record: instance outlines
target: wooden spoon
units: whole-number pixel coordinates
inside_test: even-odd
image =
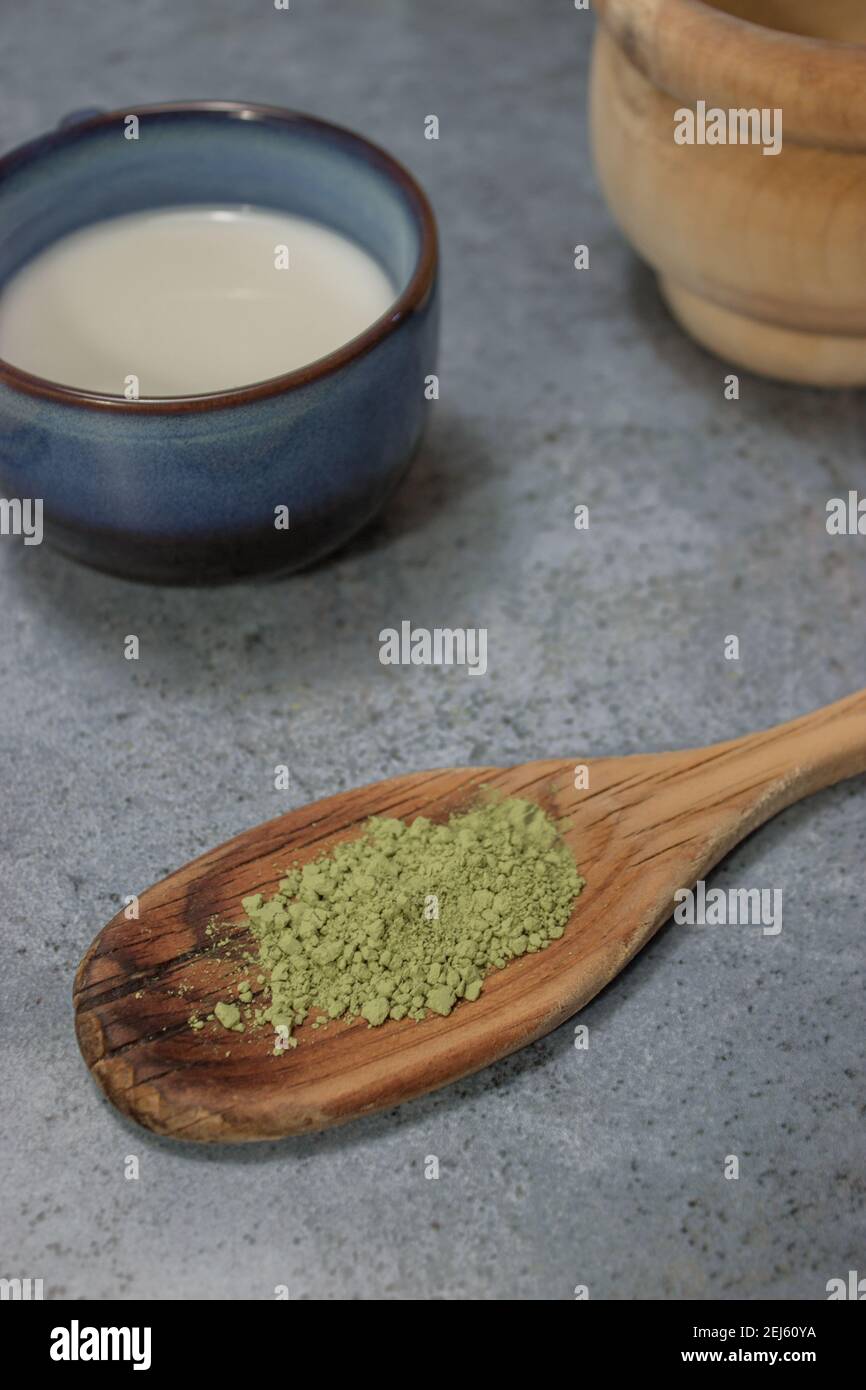
[[[802,797],[866,769],[866,695],[866,690],[788,724],[699,750],[587,760],[589,787],[575,790],[575,761],[537,761],[513,767],[448,769],[403,776],[334,796],[251,829],[172,874],[141,895],[138,921],[118,914],[95,939],[77,971],[74,998],[77,1037],[83,1054],[101,1088],[121,1111],[158,1133],[198,1141],[241,1141],[273,1138],[322,1128],[396,1104],[466,1075],[546,1034],[582,1007],[624,967],[673,912],[675,890],[691,887],[749,832]],[[479,1001],[458,1003],[451,1015],[368,1027],[364,1020],[341,1021],[317,1030],[307,1022],[297,1033],[299,1047],[274,1057],[274,1033],[268,1027],[235,1034],[213,1023],[197,1034],[187,1024],[193,1010],[205,1014],[237,982],[241,968],[230,953],[253,945],[245,926],[230,927],[215,938],[206,931],[211,918],[240,918],[240,898],[256,890],[270,895],[290,861],[304,861],[357,834],[370,814],[441,819],[472,802],[483,784],[536,801],[554,816],[570,818],[566,839],[587,882],[563,937],[536,954],[519,958],[488,978]]]

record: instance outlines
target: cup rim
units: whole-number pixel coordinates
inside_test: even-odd
[[[124,120],[132,110],[137,116],[207,114],[248,122],[281,121],[288,125],[306,127],[351,148],[391,179],[417,216],[421,235],[418,253],[407,284],[380,317],[352,339],[324,356],[295,370],[242,386],[212,392],[129,400],[124,396],[69,386],[31,373],[0,357],[0,381],[12,389],[61,404],[152,415],[188,413],[246,405],[306,386],[329,376],[368,353],[423,305],[432,291],[438,259],[438,235],[435,216],[424,190],[406,167],[379,145],[351,129],[299,111],[272,105],[229,100],[197,100],[159,103],[101,112],[61,126],[0,156],[0,182],[13,168],[48,148],[55,149],[91,131]]]

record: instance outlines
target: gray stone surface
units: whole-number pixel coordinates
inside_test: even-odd
[[[571,1025],[461,1085],[338,1132],[238,1152],[162,1143],[118,1118],[89,1081],[71,1033],[70,984],[79,955],[122,899],[213,844],[292,805],[395,772],[433,765],[636,751],[703,743],[794,715],[866,684],[863,605],[866,540],[826,536],[826,499],[865,482],[863,396],[794,390],[743,376],[739,403],[722,399],[723,365],[691,345],[674,326],[605,211],[588,162],[584,108],[591,19],[568,6],[512,0],[317,0],[276,15],[266,0],[55,1],[7,9],[0,72],[0,131],[8,147],[78,106],[219,95],[287,104],[351,124],[394,149],[426,183],[442,224],[446,285],[441,397],[424,452],[381,524],[325,567],[283,583],[190,593],[137,587],[76,568],[48,551],[1,541],[0,668],[3,1098],[0,1273],[41,1277],[53,1297],[266,1298],[283,1282],[297,1299],[566,1299],[584,1282],[594,1298],[822,1298],[827,1278],[863,1266],[864,783],[855,780],[791,810],[736,851],[716,875],[718,885],[783,888],[783,933],[668,927],[581,1017],[592,1029],[589,1053],[575,1052]],[[491,668],[483,681],[456,671],[381,668],[377,631],[407,616],[419,625],[487,625]],[[273,791],[274,763],[291,764],[291,793]],[[590,273],[571,269],[576,241],[592,246]],[[122,659],[122,639],[133,631],[142,639],[138,664]],[[575,502],[591,504],[590,532],[573,531]],[[725,634],[741,637],[740,663],[722,660]],[[441,118],[439,144],[422,139],[427,112]],[[141,1180],[124,1181],[124,1155],[140,1157]],[[728,1153],[741,1156],[740,1181],[722,1178]],[[441,1180],[424,1181],[425,1155],[441,1158]]]

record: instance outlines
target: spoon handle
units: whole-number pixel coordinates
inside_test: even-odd
[[[866,690],[774,727],[718,744],[671,753],[652,753],[634,758],[635,772],[623,781],[623,760],[611,759],[612,774],[620,785],[618,829],[632,841],[645,840],[652,846],[652,855],[639,855],[634,865],[642,874],[651,859],[670,867],[671,856],[680,856],[682,881],[712,868],[745,837],[796,802],[858,773],[866,773]],[[606,809],[598,823],[610,820]]]
[[[789,804],[846,778],[866,772],[866,690],[861,690],[832,704],[765,731],[748,736],[740,742],[756,769],[763,766],[771,776],[775,773],[783,778],[790,793],[783,804]]]
[[[682,755],[682,762],[668,785],[673,798],[678,797],[681,822],[711,827],[711,837],[725,853],[734,843],[792,804],[839,781],[866,772],[866,689],[832,704],[769,729]],[[660,801],[667,803],[663,782]]]
[[[671,834],[684,836],[682,843],[688,844],[696,835],[707,847],[714,863],[736,843],[778,813],[802,799],[841,780],[866,772],[866,690],[783,724],[712,746],[661,756],[657,766],[647,763],[647,780],[651,781],[652,812],[656,825],[668,821]],[[642,824],[640,803],[647,796],[647,785],[637,789],[631,807],[638,825]]]

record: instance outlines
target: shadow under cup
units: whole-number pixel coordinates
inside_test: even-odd
[[[425,378],[436,371],[438,316],[436,228],[428,202],[410,175],[385,152],[347,130],[279,109],[228,103],[194,103],[138,109],[139,138],[126,139],[126,113],[99,114],[64,126],[0,159],[0,286],[51,243],[90,223],[142,210],[193,204],[259,206],[316,220],[354,240],[382,265],[395,286],[395,300],[385,315],[345,346],[308,366],[261,383],[206,395],[133,401],[47,382],[0,361],[0,481],[7,497],[42,499],[45,538],[78,561],[127,577],[170,583],[213,582],[261,572],[288,573],[344,543],[375,516],[401,478],[420,440],[426,417]],[[279,508],[288,508],[288,530],[274,524]]]

